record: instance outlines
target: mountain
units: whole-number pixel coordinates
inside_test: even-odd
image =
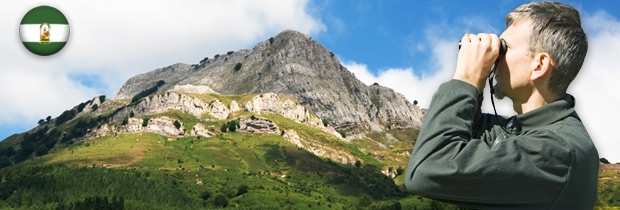
[[[379,85],[366,86],[338,62],[334,54],[306,35],[293,31],[286,31],[256,45],[253,50],[242,50],[204,59],[196,64],[176,64],[136,76],[128,80],[113,98],[98,96],[72,107],[56,117],[40,121],[38,126],[29,131],[11,136],[0,143],[0,208],[61,209],[125,208],[130,209],[198,209],[231,206],[243,208],[348,209],[352,207],[369,208],[428,207],[433,201],[410,195],[403,190],[403,172],[423,117],[423,110],[407,101],[402,95]]]
[[[164,92],[178,85],[190,85],[207,86],[219,93],[229,95],[250,94],[271,92],[281,95],[290,95],[338,130],[351,130],[355,133],[370,129],[378,131],[384,130],[388,127],[420,128],[424,112],[411,103],[401,94],[377,84],[368,86],[359,81],[346,67],[342,66],[335,54],[324,47],[307,35],[291,30],[285,30],[276,36],[259,43],[251,50],[241,50],[203,59],[199,64],[192,65],[184,64],[177,64],[133,77],[127,81],[112,99],[129,99],[143,90],[154,86],[157,81],[162,80],[167,83],[158,92]]]
[[[379,85],[366,86],[337,61],[334,55],[311,38],[295,31],[286,31],[260,43],[252,50],[242,50],[204,59],[197,64],[176,64],[136,76],[128,80],[113,98],[98,96],[70,108],[57,117],[41,120],[38,126],[26,132],[14,135],[0,142],[0,209],[209,209],[225,207],[248,209],[452,209],[459,208],[410,194],[404,190],[404,172],[422,121],[424,111],[408,102],[402,95]],[[616,193],[620,187],[615,167],[601,172],[598,206],[617,206]]]

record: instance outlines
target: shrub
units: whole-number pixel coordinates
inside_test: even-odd
[[[131,111],[129,117],[134,117],[135,115],[133,111]]]
[[[346,138],[346,132],[342,130],[337,132],[340,134],[342,134],[340,135],[344,138]]]
[[[243,64],[239,62],[239,63],[236,64],[234,68],[235,71],[237,71],[241,69],[242,65]]]
[[[137,94],[133,97],[131,102],[134,103],[145,97],[154,93],[158,90],[158,88],[164,85],[166,81],[160,80],[156,83],[156,85]]]
[[[42,119],[41,118],[38,122],[39,126],[40,125],[44,123],[46,122]]]
[[[178,129],[180,129],[181,125],[179,121],[177,120],[175,120],[173,124],[174,124],[174,126]]]
[[[230,55],[234,53],[233,51],[229,51],[228,50],[227,55]]]
[[[51,116],[48,116],[46,119],[47,123],[48,122],[51,120]]]
[[[211,197],[211,193],[209,191],[205,191],[203,192],[202,192],[200,197],[204,200],[206,200],[210,198]]]
[[[93,110],[91,111],[96,111],[98,109],[98,105],[96,104],[94,104],[91,109]]]
[[[226,207],[228,204],[228,200],[224,195],[220,194],[219,194],[214,198],[213,203],[216,207]]]
[[[99,99],[100,103],[102,103],[106,100],[106,96],[105,95],[101,95],[100,97],[99,95]]]
[[[128,117],[125,117],[122,122],[121,125],[127,125],[128,123]]]
[[[143,121],[142,125],[143,127],[147,127],[148,125],[148,121],[151,119],[147,118],[144,118]]]
[[[416,101],[415,99],[413,102],[414,105],[417,105],[418,103],[417,99]]]
[[[221,132],[227,132],[228,127],[227,123],[223,123],[225,124],[222,124],[220,131],[221,129]]]
[[[216,59],[221,55],[217,54],[215,56],[214,54],[214,59]]]
[[[274,40],[274,39],[272,36],[269,40],[270,44],[273,44]]]
[[[322,122],[325,128],[326,127],[329,125],[329,121],[327,119],[323,119]]]
[[[72,109],[71,110],[67,110],[62,113],[56,120],[55,125],[57,125],[57,126],[63,123],[72,119],[76,116],[76,111]]]
[[[243,194],[247,193],[249,188],[248,185],[244,184],[238,187],[236,196],[239,196]]]

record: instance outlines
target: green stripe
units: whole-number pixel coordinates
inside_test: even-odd
[[[66,17],[58,10],[52,7],[48,6],[40,6],[35,8],[34,8],[27,13],[22,20],[20,24],[39,24],[43,23],[56,24],[68,24]]]
[[[45,56],[51,55],[59,51],[65,46],[66,42],[50,42],[52,43],[46,45],[42,45],[38,42],[23,42],[24,46],[30,51],[38,55]]]

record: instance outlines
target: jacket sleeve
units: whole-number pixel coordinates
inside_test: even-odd
[[[557,139],[551,131],[537,130],[525,132],[520,135],[509,135],[493,124],[490,115],[485,115],[480,112],[481,97],[477,97],[478,90],[470,84],[457,80],[453,80],[441,85],[433,98],[410,159],[405,176],[405,184],[408,190],[426,197],[463,205],[479,207],[496,207],[501,204],[539,205],[552,202],[558,194],[566,180],[570,163],[570,149],[564,141]],[[546,190],[532,190],[533,185],[537,188]]]

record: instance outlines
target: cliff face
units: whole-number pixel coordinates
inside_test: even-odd
[[[287,30],[272,38],[258,44],[251,50],[243,50],[205,59],[196,65],[177,64],[133,77],[126,82],[114,99],[129,99],[140,92],[154,86],[157,81],[163,80],[167,83],[158,89],[160,93],[175,88],[173,84],[178,86],[189,85],[208,88],[222,94],[233,95],[274,92],[279,95],[289,95],[337,129],[383,130],[387,127],[419,128],[422,122],[423,114],[419,107],[412,104],[402,95],[388,88],[377,85],[367,86],[357,79],[350,71],[340,64],[335,55],[310,37],[295,31]]]

